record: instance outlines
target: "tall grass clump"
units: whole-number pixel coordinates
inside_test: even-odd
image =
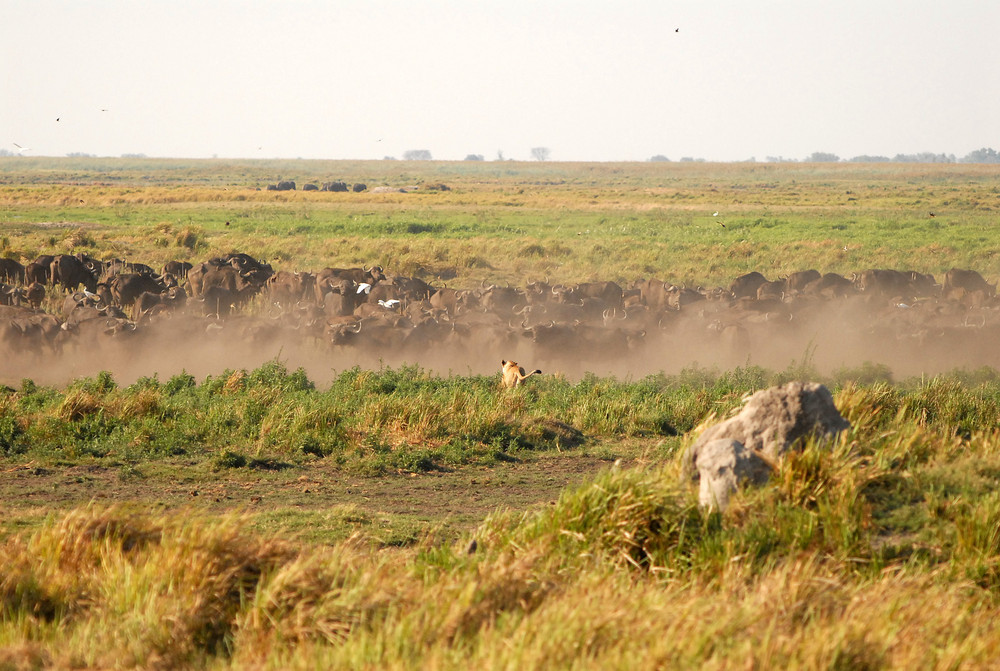
[[[515,556],[536,551],[557,561],[562,565],[606,565],[674,573],[690,565],[690,557],[712,524],[698,509],[696,499],[680,488],[676,480],[658,472],[644,473],[636,471],[613,469],[580,487],[563,493],[552,508],[533,513],[503,513],[487,520],[478,532],[478,541],[494,552],[510,552]]]
[[[238,519],[149,518],[119,509],[88,508],[51,520],[29,538],[13,538],[0,551],[5,565],[13,567],[0,580],[0,602],[5,622],[52,623],[72,632],[67,644],[49,650],[59,666],[120,666],[134,668],[201,666],[208,657],[227,656],[238,614],[273,568],[289,560],[295,554],[285,543],[246,536]]]

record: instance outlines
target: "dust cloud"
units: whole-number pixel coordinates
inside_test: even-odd
[[[276,359],[292,371],[301,367],[321,390],[342,372],[356,366],[366,370],[413,364],[436,375],[498,375],[500,359],[513,359],[529,370],[535,368],[576,381],[587,373],[633,381],[655,373],[674,374],[691,367],[724,370],[755,365],[778,372],[799,365],[827,374],[872,363],[889,368],[895,380],[986,367],[1000,369],[1000,322],[994,309],[963,310],[935,300],[911,307],[880,303],[855,297],[807,303],[776,315],[707,301],[656,316],[641,314],[596,325],[516,324],[500,331],[494,328],[461,333],[445,328],[419,341],[405,328],[361,331],[349,344],[333,345],[322,333],[304,334],[301,328],[281,325],[280,320],[240,316],[221,322],[183,314],[127,332],[82,341],[70,337],[54,346],[8,348],[0,353],[0,383],[16,388],[25,377],[45,386],[62,387],[77,379],[108,371],[121,386],[154,374],[162,381],[185,371],[199,382],[230,369],[253,369]]]

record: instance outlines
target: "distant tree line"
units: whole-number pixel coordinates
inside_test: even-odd
[[[922,152],[914,154],[897,154],[891,157],[876,155],[861,155],[846,160],[849,162],[887,162],[910,163],[971,163],[994,164],[1000,163],[1000,153],[991,148],[986,147],[972,151],[959,159],[953,154]],[[839,160],[835,155],[816,152],[805,160],[818,162],[827,161],[835,161]]]
[[[878,155],[861,155],[848,159],[841,159],[838,155],[827,152],[814,152],[801,161],[804,162],[831,163],[844,161],[858,163],[886,163],[890,162],[905,163],[962,163],[995,164],[1000,163],[1000,152],[990,148],[982,148],[971,152],[962,158],[958,158],[953,154],[937,154],[930,152],[922,152],[914,154],[897,154],[893,157]],[[765,163],[799,162],[799,159],[776,156],[766,156]],[[668,162],[672,160],[661,154],[657,154],[649,158],[648,162]],[[688,157],[680,158],[680,162],[702,161],[706,160]],[[757,162],[754,157],[745,162]]]
[[[841,159],[838,155],[828,152],[814,152],[800,161],[805,162],[832,163],[838,162],[869,163],[958,163],[981,164],[1000,164],[1000,152],[990,147],[986,147],[972,151],[959,159],[953,154],[922,152],[911,154],[897,154],[892,157],[880,155],[860,155],[847,159]],[[432,160],[432,152],[426,149],[406,150],[403,154],[404,160]],[[532,159],[545,162],[550,156],[550,149],[546,147],[535,147],[530,149]],[[799,159],[776,156],[766,156],[765,163],[799,162]],[[97,155],[83,152],[72,152],[65,155],[71,158],[93,158]],[[649,157],[648,162],[671,162],[670,158],[662,154],[657,154]],[[0,157],[21,156],[22,154],[0,147]],[[468,154],[464,160],[469,161],[482,161],[486,158],[481,154]],[[120,155],[123,158],[148,158],[144,153],[128,153]],[[679,162],[705,162],[703,158],[686,157],[679,158]],[[501,161],[505,160],[502,150],[498,150],[496,160]],[[745,160],[735,162],[756,162],[755,157]],[[385,156],[383,160],[396,160],[391,156]]]

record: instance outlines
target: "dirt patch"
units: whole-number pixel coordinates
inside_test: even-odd
[[[279,527],[289,534],[328,542],[357,532],[385,545],[412,542],[428,532],[449,539],[470,531],[496,509],[524,510],[554,502],[565,487],[580,484],[611,464],[607,460],[575,451],[540,455],[531,461],[505,463],[492,467],[461,468],[451,471],[369,477],[344,472],[322,461],[277,471],[243,469],[211,470],[205,462],[171,461],[134,467],[93,465],[59,466],[0,462],[0,535],[37,524],[45,515],[91,504],[107,505],[120,504],[148,512],[174,512],[185,510],[198,514],[246,513],[258,518],[261,528]]]
[[[44,222],[34,222],[20,225],[26,228],[40,228],[44,229],[61,228],[79,228],[90,229],[97,228],[98,224],[94,222],[74,221],[46,221]]]

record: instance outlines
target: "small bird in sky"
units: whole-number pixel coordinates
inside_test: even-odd
[[[15,148],[17,149],[18,153],[22,154],[28,151],[30,151],[30,148],[24,147],[16,143],[12,143]]]
[[[675,33],[679,33],[679,28],[676,28],[675,31]]]
[[[60,117],[57,117],[56,120],[58,122],[60,122]]]

